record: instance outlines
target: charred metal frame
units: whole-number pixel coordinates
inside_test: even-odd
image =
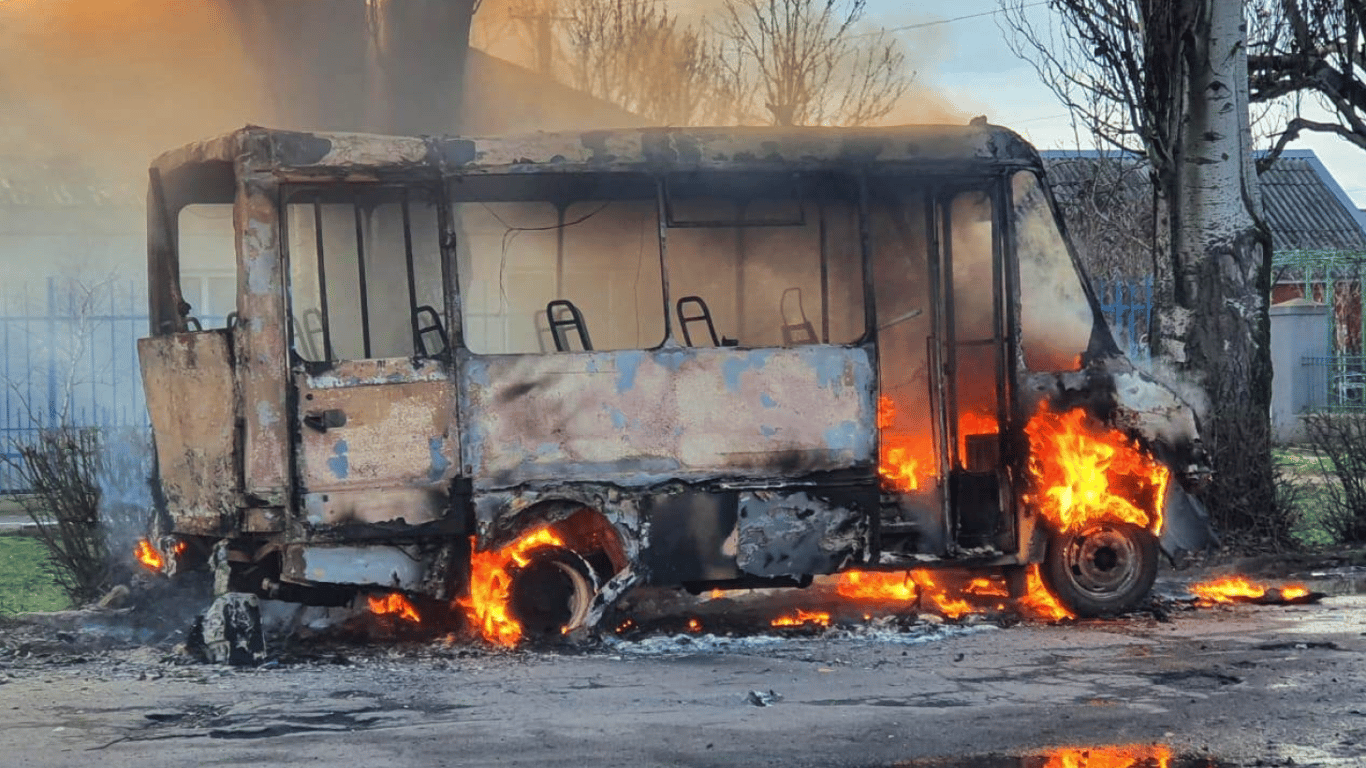
[[[332,576],[310,577],[309,561],[366,576],[390,570],[401,588],[441,595],[459,587],[470,544],[486,550],[509,542],[529,526],[565,522],[582,509],[595,509],[618,554],[601,593],[606,596],[674,569],[695,585],[809,577],[772,565],[694,568],[664,561],[650,530],[656,519],[662,532],[712,508],[706,547],[753,547],[770,535],[805,541],[793,558],[827,569],[906,566],[881,562],[877,462],[882,449],[874,399],[881,389],[869,178],[921,174],[930,308],[927,348],[933,439],[937,444],[946,557],[960,564],[1016,564],[1037,558],[1035,535],[1017,466],[1027,455],[1019,321],[1020,289],[1009,178],[1016,171],[1040,172],[1038,154],[1010,131],[990,126],[849,130],[667,129],[537,137],[507,141],[306,134],[252,128],[167,154],[154,165],[149,193],[149,273],[153,338],[145,340],[144,369],[169,381],[187,356],[171,354],[158,375],[156,345],[192,341],[178,294],[175,210],[204,197],[193,182],[197,169],[218,168],[216,199],[230,167],[239,251],[238,315],[228,341],[234,408],[243,427],[230,440],[235,492],[201,509],[170,508],[169,526],[184,534],[230,538],[249,558],[280,557],[298,583],[328,583]],[[541,174],[545,178],[576,173],[634,173],[654,177],[664,342],[653,349],[532,355],[471,353],[466,343],[448,182],[466,176]],[[830,345],[830,266],[824,210],[818,228],[822,323],[818,345],[746,349],[681,347],[673,321],[668,229],[719,223],[674,221],[667,180],[676,171],[841,171],[856,183],[864,333],[855,343]],[[312,197],[324,351],[321,364],[300,366],[289,345],[287,204],[300,193],[339,183],[358,189],[400,189],[412,361],[373,361],[362,207],[353,200],[364,361],[336,360],[324,260],[322,194]],[[992,548],[962,551],[950,477],[961,469],[952,211],[954,195],[972,188],[991,202],[992,338],[964,342],[994,349],[1000,510],[1008,528]],[[765,369],[809,401],[810,413],[780,423],[810,440],[784,453],[737,434],[735,450],[769,458],[732,460],[709,443],[710,433],[657,435],[630,428],[627,401],[658,404],[665,387],[715,387],[723,363],[736,404],[772,398],[745,373]],[[356,398],[356,418],[335,429],[380,429],[390,408],[407,408],[392,424],[421,424],[430,446],[430,466],[380,477],[373,490],[349,476],[347,441],[306,434],[300,392],[307,398]],[[409,188],[434,196],[449,354],[423,360]],[[608,453],[611,471],[582,456],[599,456],[569,438],[533,444],[536,422],[574,419],[595,429],[617,423],[625,453]],[[175,454],[195,447],[159,444],[164,484],[192,478],[196,465]],[[368,544],[386,547],[389,566],[344,564]],[[575,394],[610,412],[598,416],[563,410],[570,379]],[[380,515],[364,510],[384,493],[413,506]],[[814,538],[787,526],[798,517],[825,521],[827,532]],[[329,479],[331,491],[304,486],[305,474]],[[557,276],[563,273],[564,227],[556,244]],[[192,513],[214,518],[215,525],[185,525]],[[746,511],[772,522],[726,522]],[[304,520],[305,495],[321,517]],[[670,404],[682,420],[696,404]],[[329,514],[358,523],[328,528]],[[421,568],[399,569],[403,557],[418,558]],[[158,429],[179,417],[154,412]],[[187,178],[167,194],[166,177]],[[767,430],[761,414],[742,417]],[[745,526],[767,526],[745,540]],[[773,225],[741,220],[726,227]],[[373,454],[355,462],[367,472]]]

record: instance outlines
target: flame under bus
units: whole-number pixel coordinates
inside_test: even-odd
[[[467,605],[484,622],[496,601],[512,623],[593,624],[614,598],[635,584],[714,588],[797,585],[831,572],[951,565],[1020,566],[1080,545],[1057,572],[1081,571],[1070,606],[1088,614],[1124,608],[1147,593],[1162,507],[1195,510],[1179,488],[1199,473],[1198,441],[1189,407],[1132,368],[1117,348],[1061,231],[1035,150],[1006,128],[933,126],[880,129],[651,129],[484,140],[297,133],[251,128],[163,155],[153,167],[148,209],[152,336],[139,342],[162,488],[157,534],[196,544],[180,559],[206,559],[221,573],[220,588],[308,601],[342,600],[359,591],[396,590]],[[1179,482],[1131,481],[1112,488],[1146,516],[1080,533],[1050,524],[1026,425],[1042,410],[1083,409],[1095,432],[1175,468]],[[225,327],[202,327],[181,288],[182,212],[192,206],[230,207],[237,294]]]

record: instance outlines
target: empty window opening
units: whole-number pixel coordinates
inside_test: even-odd
[[[437,355],[446,351],[444,286],[436,198],[422,188],[337,187],[295,190],[290,196],[287,211],[292,333],[294,350],[302,359],[313,362]]]
[[[452,222],[456,235],[465,341],[477,353],[534,353],[653,348],[664,341],[664,303],[658,232],[659,214],[654,182],[647,177],[619,174],[611,177],[596,175],[464,178],[451,182]]]
[[[850,343],[864,336],[863,279],[856,179],[847,176],[825,175],[695,173],[672,176],[666,180],[666,209],[668,217],[668,259],[671,293],[676,297],[698,299],[675,308],[678,323],[688,322],[687,333],[678,332],[680,342],[709,347],[714,339],[724,345],[763,347]]]

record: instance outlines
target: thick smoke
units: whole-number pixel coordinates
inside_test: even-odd
[[[133,552],[137,542],[148,535],[148,511],[154,507],[149,479],[152,475],[153,465],[150,437],[144,428],[128,427],[104,429],[101,434],[102,454],[98,462],[96,482],[100,492],[99,518],[111,557],[121,564],[133,568]]]

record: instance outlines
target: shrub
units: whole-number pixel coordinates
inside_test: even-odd
[[[74,604],[80,605],[99,597],[109,585],[111,574],[104,532],[99,515],[100,494],[96,476],[100,454],[100,438],[98,430],[90,428],[61,427],[40,430],[35,437],[17,440],[14,448],[19,458],[5,458],[31,493],[18,498],[38,528],[39,534],[49,553],[53,578]]]
[[[1322,498],[1327,508],[1320,521],[1338,541],[1346,543],[1366,543],[1366,414],[1324,413],[1312,413],[1305,419],[1311,446],[1321,469],[1325,475],[1335,478],[1336,482],[1328,484]]]

